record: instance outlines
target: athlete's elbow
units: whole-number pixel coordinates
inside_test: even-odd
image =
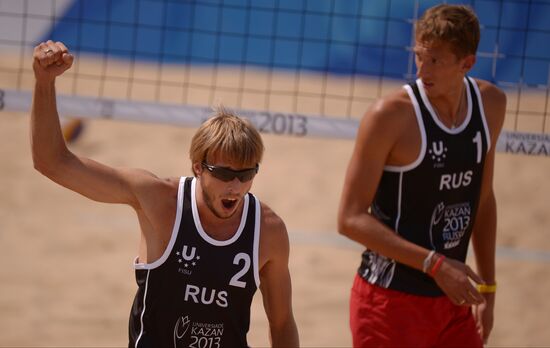
[[[48,176],[48,174],[51,170],[51,166],[48,165],[48,161],[45,160],[41,157],[33,153],[32,159],[33,161],[33,166],[35,170],[42,174],[46,176]]]
[[[55,181],[56,178],[58,174],[57,173],[58,171],[56,167],[57,166],[53,166],[47,163],[47,161],[39,160],[41,159],[35,160],[33,158],[33,163],[34,169],[44,176],[50,179],[51,180]]]
[[[33,166],[35,170],[36,170],[43,175],[53,180],[63,171],[63,165],[65,160],[64,156],[59,155],[59,156],[46,155],[39,151],[34,151],[33,149],[32,154]]]
[[[290,315],[283,320],[278,323],[270,322],[270,330],[272,342],[272,347],[299,347],[299,335],[296,322],[291,312]]]
[[[338,216],[337,223],[338,233],[343,236],[350,237],[354,229],[353,226],[353,221],[354,221],[353,217],[348,214],[340,213]]]

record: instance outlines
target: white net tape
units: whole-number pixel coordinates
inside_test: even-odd
[[[155,103],[71,96],[60,95],[57,103],[60,115],[83,118],[95,119],[99,118],[140,122],[167,124],[185,127],[197,127],[212,114],[212,109],[203,106],[181,105],[172,105]],[[236,113],[247,118],[263,133],[301,137],[317,137],[347,139],[354,139],[358,125],[358,120],[332,117],[324,117],[292,113],[246,110],[236,109]],[[509,131],[503,131],[497,142],[497,152],[550,157],[550,134],[544,134]],[[25,112],[29,111],[32,97],[30,92],[21,92],[10,90],[0,90],[0,110]]]

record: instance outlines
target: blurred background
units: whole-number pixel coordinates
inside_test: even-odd
[[[442,1],[384,0],[202,0],[190,1],[162,0],[0,0],[0,261],[5,265],[0,270],[0,346],[125,346],[127,318],[135,290],[131,263],[137,251],[138,225],[130,208],[93,203],[48,181],[33,170],[28,143],[28,113],[33,85],[32,48],[42,40],[63,41],[77,58],[73,67],[57,80],[58,103],[66,137],[73,151],[113,166],[143,167],[161,176],[190,175],[189,142],[195,129],[208,115],[212,106],[222,103],[251,119],[263,132],[267,151],[253,191],[285,220],[291,239],[295,313],[304,346],[350,346],[347,311],[350,284],[360,261],[361,247],[339,236],[336,231],[336,210],[358,120],[373,101],[415,78],[412,25],[424,10]],[[508,99],[506,119],[496,164],[495,187],[499,209],[497,268],[499,285],[495,326],[490,346],[550,346],[550,335],[541,316],[550,311],[546,296],[550,288],[547,267],[550,260],[550,219],[548,215],[550,132],[550,0],[478,0],[465,2],[477,12],[481,25],[481,42],[472,76],[492,81],[506,92]],[[260,298],[255,299],[249,340],[252,347],[269,345],[267,325]]]

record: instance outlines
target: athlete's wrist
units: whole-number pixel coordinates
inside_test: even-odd
[[[422,266],[422,271],[425,273],[429,273],[427,272],[431,269],[432,265],[433,258],[436,253],[435,250],[431,250],[427,256],[424,260]]]
[[[429,275],[432,277],[436,277],[435,276],[439,270],[443,262],[446,257],[445,256],[441,254],[435,253],[433,258],[435,259],[435,260],[432,267],[431,267],[429,271]]]
[[[477,287],[478,292],[482,293],[483,294],[492,294],[496,293],[497,287],[496,281],[492,283],[478,284]]]

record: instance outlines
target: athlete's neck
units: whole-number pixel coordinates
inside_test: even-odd
[[[430,102],[437,116],[447,127],[452,128],[458,127],[462,123],[466,116],[467,108],[467,102],[466,89],[464,84],[462,81],[460,85],[453,89],[447,94],[433,98],[430,98]]]
[[[221,217],[216,211],[214,207],[214,203],[209,201],[200,187],[200,185],[197,185],[196,196],[196,200],[197,208],[203,230],[212,238],[221,241],[227,240],[234,236],[237,232],[241,222],[244,206],[244,197],[236,204],[238,204],[233,214],[227,217]]]

